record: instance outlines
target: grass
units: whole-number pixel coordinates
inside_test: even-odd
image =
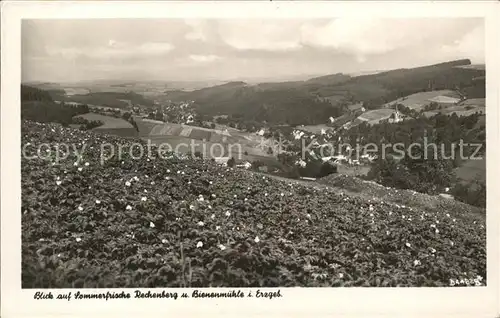
[[[432,102],[429,100],[438,96],[444,96],[456,98],[460,98],[454,91],[450,90],[437,90],[435,91],[423,92],[417,93],[401,98],[395,100],[385,104],[383,107],[389,107],[395,104],[401,104],[412,109],[419,110]]]
[[[100,129],[105,129],[128,128],[133,128],[132,124],[131,124],[127,121],[121,118],[117,118],[109,116],[102,115],[94,113],[89,113],[85,114],[76,116],[77,117],[83,118],[90,121],[102,121],[104,124],[98,128]]]
[[[377,110],[372,110],[364,113],[358,117],[360,120],[367,121],[381,120],[387,118],[393,113],[394,113],[394,110],[390,109],[375,109]]]
[[[470,181],[480,179],[478,180],[485,181],[486,179],[486,163],[484,158],[481,160],[474,160],[470,159],[464,162],[456,171],[457,177],[465,181]]]

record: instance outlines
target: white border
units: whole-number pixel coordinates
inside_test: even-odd
[[[116,2],[2,2],[2,17],[1,138],[1,296],[1,317],[58,315],[93,316],[99,313],[103,316],[186,315],[210,316],[217,315],[239,316],[244,315],[322,316],[343,315],[368,316],[391,315],[409,317],[452,316],[483,317],[495,317],[500,313],[499,300],[499,213],[498,178],[500,170],[496,165],[500,160],[499,150],[494,146],[499,145],[499,57],[500,3],[479,1],[405,2],[225,2]],[[21,291],[20,286],[21,243],[20,230],[20,122],[20,20],[39,18],[202,18],[286,18],[329,17],[333,16],[408,17],[486,17],[487,113],[487,136],[488,140],[487,175],[488,288],[347,288],[343,289],[329,288],[303,288],[281,289],[284,298],[269,300],[263,299],[161,300],[60,301],[33,301],[33,291]]]

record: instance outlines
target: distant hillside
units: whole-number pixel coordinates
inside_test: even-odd
[[[91,92],[91,93],[80,95],[62,96],[60,97],[62,101],[71,102],[75,102],[85,104],[109,107],[118,108],[124,108],[130,105],[130,103],[138,105],[153,106],[154,102],[150,100],[139,94],[132,92]]]
[[[449,89],[462,91],[467,98],[484,98],[485,93],[484,82],[485,70],[477,67],[466,67],[471,65],[471,61],[465,59],[427,66],[407,69],[400,69],[373,74],[353,77],[340,73],[312,78],[306,81],[298,81],[249,85],[243,82],[233,82],[190,92],[178,91],[168,92],[168,98],[175,101],[193,100],[199,112],[206,115],[216,115],[225,114],[240,117],[244,120],[266,121],[274,123],[309,124],[324,124],[329,116],[337,117],[345,113],[347,104],[363,102],[367,109],[376,109],[386,103],[401,97],[424,91]]]

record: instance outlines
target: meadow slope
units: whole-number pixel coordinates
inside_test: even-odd
[[[27,155],[34,155],[40,143],[63,143],[86,147],[81,162],[73,154],[59,163],[54,162],[55,157],[22,159],[22,288],[112,287],[309,286],[419,286],[480,285],[486,284],[486,232],[484,219],[472,220],[461,211],[423,209],[359,197],[328,187],[282,181],[246,171],[218,166],[210,161],[197,160],[169,154],[167,158],[134,159],[126,155],[100,163],[100,145],[104,143],[128,145],[140,139],[126,139],[52,125],[24,121],[22,125],[22,146],[27,145]]]

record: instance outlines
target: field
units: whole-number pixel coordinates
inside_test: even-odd
[[[440,96],[449,97],[456,99],[458,99],[461,97],[453,91],[449,90],[435,90],[437,91],[422,92],[410,95],[393,101],[385,104],[383,107],[389,108],[391,106],[397,104],[401,104],[409,108],[414,109],[418,111],[433,101],[431,100]]]
[[[309,132],[315,134],[320,134],[322,130],[328,131],[327,130],[331,129],[331,127],[325,124],[321,124],[319,125],[315,125],[301,126],[297,126],[296,129],[297,129]]]
[[[484,182],[486,179],[486,163],[485,159],[479,160],[473,160],[471,159],[464,162],[456,171],[457,177],[461,179],[467,181],[478,180]]]
[[[452,106],[441,110],[437,110],[424,112],[424,116],[431,117],[439,113],[447,115],[451,115],[454,113],[458,116],[469,116],[477,112],[483,114],[485,114],[485,107],[476,106],[468,105],[467,106],[463,105],[458,105],[460,106]]]
[[[390,109],[378,109],[374,110],[368,111],[359,116],[357,119],[368,122],[368,124],[373,124],[377,123],[382,120],[387,119],[394,113],[394,110]]]
[[[463,101],[458,105],[465,106],[471,106],[482,107],[486,107],[486,99],[484,98],[476,98],[472,99],[468,99]]]
[[[28,155],[36,154],[36,145],[43,143],[81,143],[84,139],[88,147],[79,163],[74,155],[59,163],[39,158],[22,158],[22,288],[165,287],[212,287],[303,286],[314,287],[385,286],[477,286],[486,284],[486,234],[484,214],[471,213],[475,208],[465,205],[432,209],[409,203],[397,204],[378,195],[370,198],[315,183],[286,182],[247,171],[221,167],[209,161],[197,160],[172,154],[165,158],[111,158],[101,165],[99,149],[102,143],[129,145],[135,141],[52,125],[22,122],[22,147],[29,142]],[[396,192],[379,186],[377,191]]]
[[[237,159],[250,161],[273,158],[265,152],[267,150],[259,148],[259,136],[234,130],[225,131],[216,129],[210,129],[193,126],[170,123],[156,123],[149,121],[140,119],[136,119],[139,129],[141,137],[145,140],[150,140],[156,144],[165,143],[171,144],[174,147],[179,144],[191,144],[191,140],[197,144],[201,144],[204,139],[207,151],[201,151],[206,155],[212,153],[209,149],[214,149],[213,154],[218,153],[214,157],[222,156],[221,151],[215,151],[215,149],[220,149],[223,144],[227,151],[228,147],[231,147],[231,152]]]
[[[130,128],[135,128],[129,122],[121,118],[112,117],[94,113],[89,113],[85,114],[76,116],[77,117],[83,118],[90,121],[101,121],[104,123],[103,125],[98,127],[98,129],[107,129]]]

